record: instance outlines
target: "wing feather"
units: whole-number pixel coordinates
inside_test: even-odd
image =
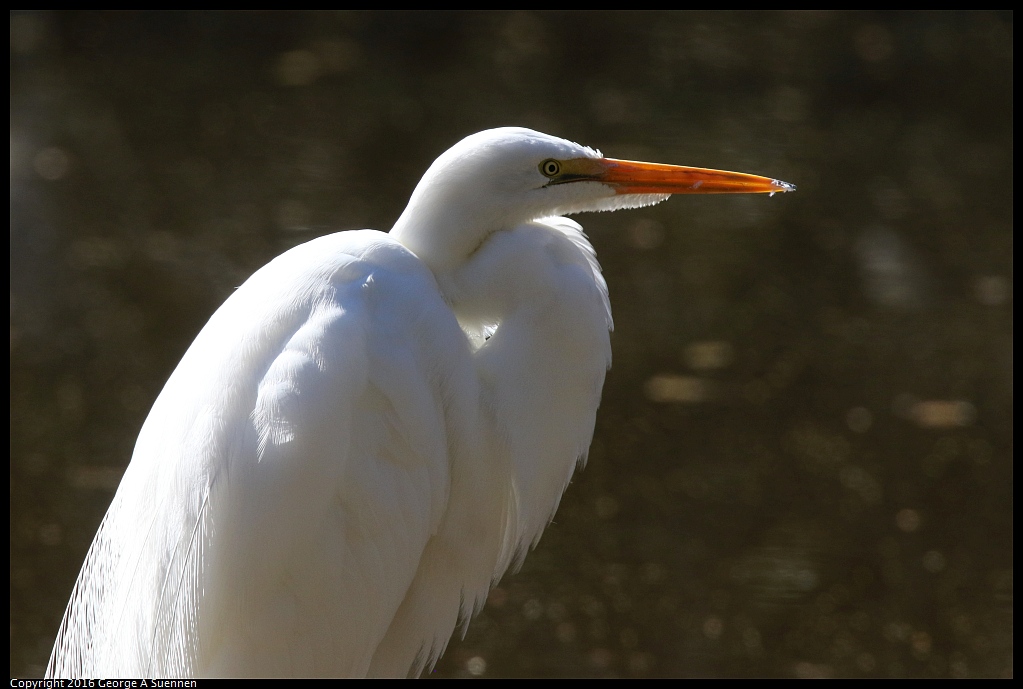
[[[383,234],[366,231],[326,236],[287,252],[256,273],[213,316],[172,375],[144,425],[130,465],[86,559],[47,668],[51,676],[364,674],[416,574],[422,553],[444,513],[451,479],[443,380],[462,377],[470,364],[464,339],[431,276],[413,256]]]

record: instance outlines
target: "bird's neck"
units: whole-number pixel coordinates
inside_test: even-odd
[[[429,189],[422,191],[417,187],[408,205],[391,230],[390,234],[418,257],[438,276],[460,269],[481,246],[499,229],[513,227],[520,222],[520,218],[510,218],[498,208],[482,207],[476,199]]]

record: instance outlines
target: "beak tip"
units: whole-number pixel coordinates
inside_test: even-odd
[[[780,180],[776,180],[772,179],[771,182],[776,188],[776,192],[782,193],[787,192],[793,192],[797,189],[796,185],[786,182]]]

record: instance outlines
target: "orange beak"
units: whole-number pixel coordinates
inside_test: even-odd
[[[676,194],[773,193],[796,191],[794,184],[756,175],[702,168],[610,159],[589,159],[583,158],[564,161],[564,181],[580,181],[588,179],[614,187],[617,194]]]

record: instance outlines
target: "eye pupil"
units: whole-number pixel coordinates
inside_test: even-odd
[[[552,160],[548,160],[543,163],[541,167],[541,171],[547,176],[553,176],[557,174],[560,170],[560,166],[557,161]]]

